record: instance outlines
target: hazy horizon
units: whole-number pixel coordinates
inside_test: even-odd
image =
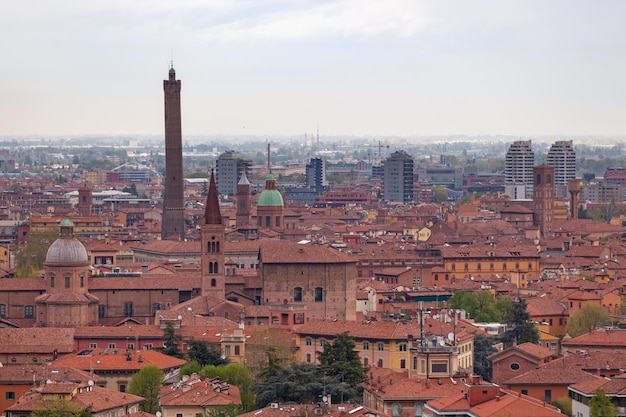
[[[576,138],[626,136],[626,119],[621,115],[626,105],[625,59],[626,27],[622,24],[626,3],[615,1],[473,1],[351,0],[259,1],[217,0],[213,1],[113,0],[105,4],[76,0],[34,1],[5,4],[0,20],[5,43],[0,89],[0,137],[163,135],[163,88],[171,58],[181,83],[183,136],[263,137],[315,135],[319,127],[320,137],[408,137],[484,136]]]

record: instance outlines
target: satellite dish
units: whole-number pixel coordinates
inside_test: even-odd
[[[364,309],[363,312],[364,315],[367,315],[368,314],[368,310],[366,309]]]
[[[450,341],[454,341],[454,334],[455,333],[451,332],[449,333],[448,333],[447,337]]]
[[[156,412],[156,417],[161,417],[162,415],[163,414],[159,411]]]
[[[182,320],[182,315],[178,315],[177,318],[178,320]]]
[[[328,397],[324,395],[322,398],[322,401],[325,403],[327,403],[328,399]]]
[[[438,343],[440,346],[444,346],[445,344],[445,343],[444,339],[440,339],[439,338]]]
[[[46,379],[46,384],[51,384],[54,382],[52,380],[48,379],[47,381]]]
[[[93,380],[89,380],[88,383],[89,386],[93,386],[94,385],[94,381]]]

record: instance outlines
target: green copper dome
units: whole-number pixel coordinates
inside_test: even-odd
[[[282,196],[280,192],[276,190],[264,190],[260,195],[256,206],[284,206],[283,200]]]
[[[281,194],[276,188],[276,180],[272,173],[269,173],[266,179],[266,187],[264,191],[260,195],[256,206],[267,207],[283,207],[284,205],[283,199]]]

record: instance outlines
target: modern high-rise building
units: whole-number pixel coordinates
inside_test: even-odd
[[[535,164],[535,156],[531,146],[531,140],[526,141],[516,141],[511,144],[505,156],[505,193],[509,195],[512,199],[523,199],[532,197],[533,175],[533,168]]]
[[[163,81],[164,93],[165,117],[165,152],[166,166],[163,207],[161,239],[166,239],[173,236],[178,236],[181,240],[185,240],[184,219],[183,169],[182,146],[181,111],[180,99],[181,81],[176,79],[176,74],[173,65],[169,71],[169,79]]]
[[[383,172],[383,179],[384,199],[390,201],[408,203],[412,202],[414,198],[414,163],[413,158],[404,151],[397,151],[392,154],[384,161]]]
[[[309,164],[306,165],[305,178],[305,183],[307,187],[314,188],[316,192],[320,194],[325,191],[326,186],[327,187],[328,183],[326,179],[326,168],[325,159],[319,158],[311,158]]]
[[[555,198],[566,198],[567,196],[568,184],[570,180],[575,179],[576,173],[576,154],[573,145],[573,141],[556,141],[551,147],[547,155],[546,164],[554,167]]]
[[[237,190],[237,185],[242,175],[244,170],[248,170],[252,166],[252,161],[244,158],[242,154],[236,151],[230,150],[220,155],[216,161],[216,166],[217,170],[216,175],[217,192],[221,195],[227,195],[232,196],[236,194]]]

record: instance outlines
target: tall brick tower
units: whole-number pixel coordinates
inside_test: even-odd
[[[165,141],[166,163],[166,173],[163,203],[163,214],[161,238],[166,239],[173,236],[177,236],[183,241],[185,237],[184,219],[183,174],[182,141],[180,96],[181,86],[181,81],[176,79],[176,74],[172,65],[169,71],[169,79],[163,81],[165,112]]]
[[[201,246],[202,290],[202,295],[207,295],[222,299],[225,297],[224,243],[225,237],[225,227],[222,221],[216,185],[213,170],[210,179],[208,194],[206,202],[204,218],[201,225]]]
[[[78,209],[80,216],[85,217],[91,216],[92,212],[93,200],[93,193],[91,188],[86,181],[78,190]]]
[[[251,222],[251,185],[247,178],[245,168],[237,185],[236,198],[237,203],[236,214],[236,227],[249,226]]]
[[[546,236],[550,233],[552,226],[554,202],[554,167],[547,165],[534,166],[533,172],[534,176],[533,193],[534,221],[535,225],[539,227],[542,236]]]

